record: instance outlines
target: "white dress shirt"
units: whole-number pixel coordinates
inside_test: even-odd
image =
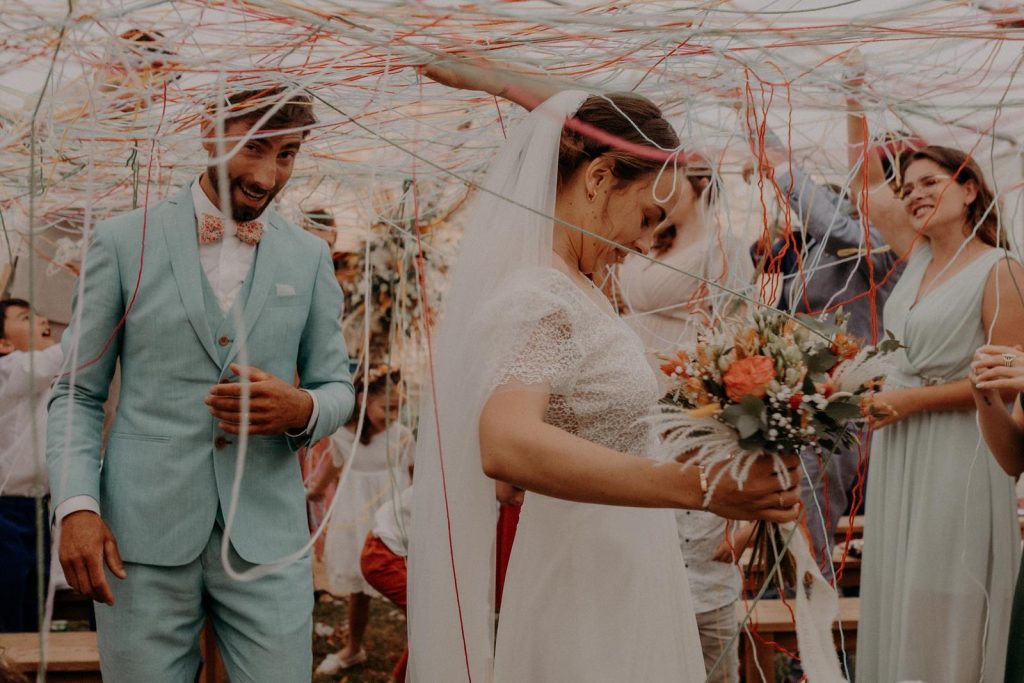
[[[251,269],[256,253],[257,246],[247,244],[238,239],[220,209],[213,204],[201,187],[199,179],[195,179],[191,187],[193,201],[198,226],[204,214],[209,214],[221,218],[226,226],[222,239],[216,242],[198,245],[202,268],[215,295],[222,313],[226,315],[233,305]],[[254,221],[265,227],[265,213]]]
[[[204,214],[211,214],[224,220],[225,229],[222,239],[208,244],[199,244],[199,255],[202,269],[224,315],[230,311],[250,272],[257,252],[257,247],[243,242],[236,237],[223,213],[211,201],[203,190],[198,177],[191,185],[197,227]],[[99,503],[90,496],[81,495],[69,498],[57,507],[54,518],[58,522],[71,513],[86,510],[99,513]],[[316,423],[319,413],[318,401],[313,393],[303,390],[312,400],[313,405],[310,419],[303,431],[286,433],[290,436],[299,437],[311,433]],[[266,228],[266,212],[254,220]]]
[[[17,351],[0,357],[0,495],[31,497],[48,493],[45,456],[47,407],[52,382],[60,371],[62,360],[62,348],[57,344],[43,351],[23,352]],[[35,452],[33,448],[33,407],[35,412]],[[32,396],[37,399],[33,406]]]

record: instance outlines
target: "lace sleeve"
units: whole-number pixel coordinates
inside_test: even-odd
[[[487,316],[493,326],[489,335],[498,350],[491,383],[491,389],[511,385],[542,387],[552,394],[567,395],[571,393],[582,355],[574,330],[578,313],[572,300],[561,284],[546,274],[522,286],[514,286],[495,302],[494,315]]]

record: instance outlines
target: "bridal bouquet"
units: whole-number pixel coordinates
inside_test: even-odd
[[[688,461],[706,468],[725,461],[710,480],[704,503],[709,503],[722,476],[732,476],[741,485],[755,458],[774,457],[783,490],[792,486],[779,455],[799,452],[807,448],[828,451],[856,442],[858,428],[868,420],[866,397],[879,389],[890,366],[889,354],[902,346],[890,333],[878,346],[864,346],[846,332],[847,316],[837,312],[834,324],[801,316],[798,320],[777,311],[753,314],[752,322],[723,327],[720,331],[701,336],[695,348],[680,350],[660,367],[670,382],[670,389],[652,423],[662,438],[661,448],[666,455],[688,454]],[[777,524],[757,523],[750,569],[782,578],[782,583],[794,585],[795,562],[789,552],[779,552],[787,545]]]

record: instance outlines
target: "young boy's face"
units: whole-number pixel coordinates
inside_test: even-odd
[[[52,338],[49,322],[46,318],[33,313],[30,309],[18,306],[11,306],[6,309],[3,326],[3,335],[0,339],[0,353],[6,354],[16,351],[43,350],[52,346],[55,342]]]

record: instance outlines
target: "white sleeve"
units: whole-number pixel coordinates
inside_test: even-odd
[[[304,430],[298,432],[290,431],[285,432],[286,435],[293,438],[299,438],[311,435],[316,425],[319,415],[319,405],[318,400],[315,394],[305,389],[299,389],[309,395],[312,401],[312,408],[310,418]]]
[[[54,513],[54,524],[59,525],[65,517],[73,513],[83,511],[88,511],[95,512],[98,516],[100,513],[99,503],[93,497],[86,495],[77,495],[69,498],[60,504],[56,509]]]
[[[63,356],[59,344],[43,351],[26,352],[16,351],[2,358],[3,362],[0,366],[0,388],[5,399],[20,399],[27,398],[34,393],[38,395],[49,389],[60,369]]]
[[[543,386],[551,395],[570,395],[582,355],[574,331],[576,316],[573,302],[568,300],[563,289],[576,286],[569,281],[562,282],[557,279],[565,276],[547,274],[542,272],[536,281],[524,286],[512,288],[491,304],[493,314],[481,316],[485,320],[498,322],[489,326],[484,343],[496,349],[497,369],[491,384],[492,389],[499,389],[504,385],[515,385],[519,388],[532,385]]]

